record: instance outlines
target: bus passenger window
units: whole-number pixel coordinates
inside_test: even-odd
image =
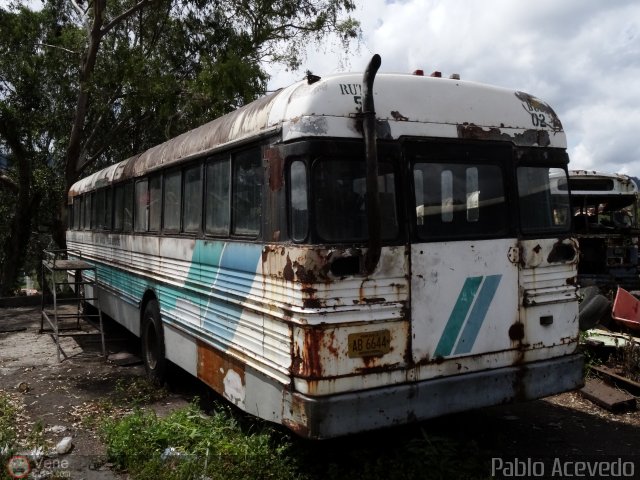
[[[124,185],[120,184],[115,187],[114,192],[114,212],[113,227],[114,231],[121,231],[123,227],[124,209]]]
[[[159,231],[161,222],[161,178],[159,174],[150,178],[149,183],[149,230],[155,232]]]
[[[294,241],[305,241],[308,231],[308,199],[307,176],[306,165],[301,161],[294,161],[291,165],[290,178],[291,188],[290,186],[291,220],[291,236]]]
[[[93,225],[95,230],[104,230],[105,206],[105,189],[101,189],[96,192],[94,198],[94,212]]]
[[[88,230],[91,228],[91,194],[84,194],[84,202],[83,229]]]
[[[206,167],[206,207],[205,230],[207,234],[225,236],[229,234],[230,216],[230,161],[228,159],[208,163]]]
[[[182,190],[182,178],[181,171],[175,171],[171,173],[165,174],[164,181],[164,194],[163,201],[164,205],[163,214],[163,225],[165,230],[174,231],[179,231],[180,227],[181,200]]]
[[[148,192],[148,180],[144,179],[135,183],[135,207],[134,230],[137,232],[144,232],[148,230],[148,201],[149,197]]]
[[[185,178],[184,193],[183,216],[183,228],[184,232],[194,233],[200,230],[202,211],[202,185],[201,168],[198,164],[197,166],[186,169],[184,173]]]
[[[76,196],[73,200],[73,226],[74,230],[78,230],[80,229],[81,207],[81,198],[80,196]]]
[[[134,194],[132,182],[126,182],[124,189],[124,219],[123,230],[126,232],[131,232],[133,228],[133,194]]]
[[[105,192],[105,205],[104,228],[108,230],[112,230],[112,195],[113,191],[112,188],[108,188],[104,190]]]
[[[96,193],[95,191],[90,194],[91,199],[90,222],[89,228],[93,230],[97,229],[98,228],[97,223],[97,208]]]
[[[261,210],[261,190],[263,174],[261,166],[261,157],[258,149],[254,149],[235,156],[234,161],[233,184],[233,234],[240,235],[256,236],[260,233]]]

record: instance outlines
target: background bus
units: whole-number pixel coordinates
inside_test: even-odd
[[[606,293],[614,292],[619,285],[628,290],[640,290],[640,278],[638,270],[638,237],[640,233],[637,220],[637,202],[638,188],[633,180],[625,175],[582,170],[570,170],[568,184],[564,178],[557,185],[562,191],[571,190],[575,230],[580,249],[580,261],[578,267],[578,279],[581,287],[596,285]]]
[[[98,266],[101,304],[105,312],[142,338],[143,359],[150,376],[162,377],[167,359],[199,378],[243,410],[281,424],[306,437],[325,438],[418,420],[478,407],[535,398],[575,388],[582,383],[582,358],[577,353],[576,243],[570,236],[569,192],[550,191],[550,175],[567,175],[566,139],[559,119],[547,104],[525,93],[460,80],[396,74],[379,74],[371,97],[359,74],[340,74],[318,80],[311,77],[77,182],[69,193],[72,223],[67,235],[68,246]],[[378,150],[375,168],[366,167],[364,134]]]

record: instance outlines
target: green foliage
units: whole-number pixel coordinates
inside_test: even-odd
[[[137,407],[149,404],[164,399],[168,394],[167,390],[163,387],[159,387],[152,380],[146,377],[124,378],[120,378],[116,381],[115,390],[115,397],[113,400],[116,405],[132,405]]]
[[[0,452],[6,448],[10,451],[13,447],[17,437],[16,427],[17,421],[17,409],[11,404],[9,400],[4,394],[0,393]]]
[[[127,470],[132,479],[157,480],[202,478],[215,479],[252,479],[257,478],[327,480],[350,478],[364,478],[368,480],[441,479],[459,479],[482,478],[482,472],[488,472],[487,458],[474,442],[462,442],[456,439],[428,434],[424,429],[408,428],[324,441],[310,441],[291,437],[255,419],[245,424],[237,413],[227,408],[219,408],[209,416],[202,413],[194,404],[176,411],[164,418],[158,418],[154,413],[140,409],[123,418],[103,422],[102,433],[106,443],[109,460],[121,469]]]
[[[360,38],[359,22],[347,15],[355,9],[352,0],[227,0],[212,2],[205,0],[152,0],[126,15],[140,0],[106,0],[102,3],[78,2],[84,12],[65,0],[44,0],[42,10],[32,12],[27,1],[22,0],[0,9],[0,153],[9,159],[9,173],[0,172],[0,255],[0,293],[12,290],[20,271],[39,269],[41,249],[54,238],[61,247],[64,241],[64,203],[67,188],[78,177],[131,156],[241,106],[266,93],[265,62],[277,62],[288,68],[298,68],[310,41],[319,42],[334,34],[343,45]],[[96,62],[87,62],[92,46],[96,46]],[[94,20],[101,18],[96,31],[91,29]]]
[[[159,418],[152,412],[137,410],[132,414],[120,420],[106,422],[103,431],[109,459],[119,468],[127,469],[134,479],[173,479],[180,480],[192,478],[236,479],[270,478],[277,479],[298,478],[295,461],[287,456],[288,444],[274,445],[268,430],[246,433],[228,412],[220,411],[206,417],[194,404],[176,411],[164,418]]]

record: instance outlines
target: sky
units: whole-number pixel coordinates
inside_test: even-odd
[[[271,77],[269,89],[284,87],[302,78],[307,69],[320,76],[347,71],[363,71],[374,52],[382,56],[380,72],[407,72],[422,69],[428,74],[438,69],[446,77],[457,72],[464,79],[525,91],[549,103],[561,119],[566,133],[571,169],[586,169],[640,176],[640,14],[640,0],[359,0],[353,16],[361,22],[362,38],[360,44],[346,50],[334,42],[311,46],[300,72],[288,72],[274,66],[267,67]]]

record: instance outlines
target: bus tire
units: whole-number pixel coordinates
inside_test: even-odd
[[[595,327],[606,314],[610,311],[611,303],[607,298],[602,295],[596,295],[587,302],[579,311],[579,327],[580,331],[585,331]]]
[[[142,343],[142,355],[146,373],[151,380],[158,384],[162,384],[165,378],[166,366],[165,349],[163,328],[158,304],[156,300],[150,300],[146,305],[143,316],[141,337]]]

